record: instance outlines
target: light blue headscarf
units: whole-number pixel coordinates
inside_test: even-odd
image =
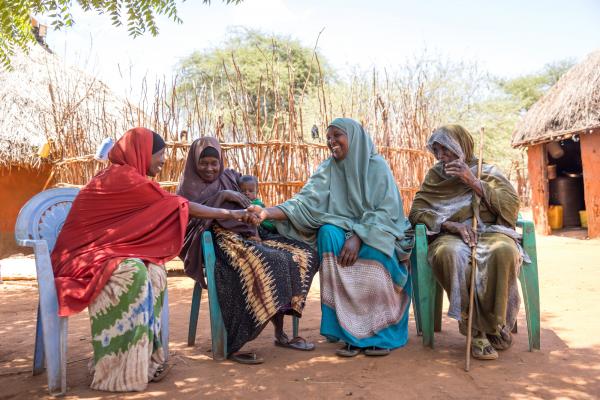
[[[347,134],[349,145],[348,154],[344,160],[338,161],[331,157],[323,162],[298,194],[291,199],[278,206],[287,216],[290,221],[278,222],[276,226],[279,234],[316,246],[316,235],[319,227],[328,223],[357,234],[364,243],[379,250],[390,257],[396,252],[399,260],[404,261],[409,257],[414,237],[406,232],[410,229],[410,224],[404,215],[401,198],[393,176],[385,160],[377,152],[371,139],[358,122],[347,118],[337,118],[329,125],[337,127]]]

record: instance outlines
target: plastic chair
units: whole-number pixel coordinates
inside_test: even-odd
[[[78,188],[56,188],[47,190],[36,195],[27,202],[20,211],[15,228],[15,236],[17,243],[21,246],[30,247],[34,249],[39,296],[33,366],[33,375],[41,374],[47,368],[48,386],[51,395],[64,395],[67,389],[66,381],[68,317],[58,317],[58,303],[53,271],[51,263],[50,254],[55,244],[59,233],[70,210],[72,203],[78,192]],[[162,327],[163,345],[166,357],[168,357],[169,330],[168,325],[168,293],[165,289],[164,306],[162,316]]]
[[[205,231],[202,236],[202,249],[204,260],[205,275],[207,280],[211,329],[212,351],[213,360],[224,360],[227,356],[227,333],[223,321],[217,294],[216,287],[214,269],[216,260],[211,231]],[[188,336],[188,346],[194,346],[196,337],[198,317],[199,316],[202,288],[197,281],[194,286],[191,306]],[[295,315],[293,318],[293,333],[294,337],[298,337],[299,324],[299,320]]]
[[[411,257],[415,318],[418,334],[422,334],[424,346],[434,348],[434,332],[441,332],[443,289],[436,280],[427,258],[428,244],[425,225],[419,223],[415,228],[416,242]],[[529,351],[540,350],[540,306],[537,259],[534,224],[530,221],[519,220],[516,225],[521,227],[523,235],[522,246],[531,259],[531,263],[524,262],[521,266],[519,276],[525,305],[528,333]]]

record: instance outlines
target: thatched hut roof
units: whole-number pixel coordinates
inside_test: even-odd
[[[589,133],[600,128],[600,50],[590,54],[584,61],[573,67],[562,76],[559,80],[541,99],[536,102],[526,114],[513,133],[512,142],[512,147],[527,146],[571,137],[575,134]]]
[[[60,147],[67,145],[78,146],[85,153],[93,152],[94,147],[107,136],[115,137],[134,125],[137,118],[131,110],[136,109],[129,105],[126,100],[116,95],[104,83],[77,68],[68,65],[39,45],[34,45],[27,54],[18,50],[11,60],[12,70],[0,70],[0,166],[14,165],[31,166],[38,162],[37,148],[49,139],[57,140]]]

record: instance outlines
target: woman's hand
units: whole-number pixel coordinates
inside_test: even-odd
[[[231,215],[231,219],[235,219],[242,222],[249,224],[255,225],[259,225],[260,223],[258,217],[254,214],[245,210],[232,210],[230,211]]]
[[[456,160],[449,162],[444,165],[444,170],[447,175],[452,176],[458,177],[461,181],[470,186],[477,180],[471,170],[465,162],[457,158]]]
[[[218,193],[220,195],[223,201],[227,201],[237,203],[242,207],[247,208],[251,203],[249,199],[241,193],[231,190],[223,190]]]
[[[461,237],[466,244],[471,247],[474,247],[477,243],[478,238],[476,232],[473,231],[472,227],[467,224],[455,222],[447,221],[442,224],[442,229],[447,232],[455,234]]]
[[[354,234],[349,238],[345,242],[340,254],[338,258],[338,261],[343,267],[353,265],[357,261],[359,252],[362,242],[358,236]]]
[[[457,177],[464,183],[472,188],[479,197],[484,197],[484,194],[481,182],[473,173],[466,163],[458,159],[453,161],[449,162],[444,165],[444,170],[446,174],[453,177]]]
[[[251,205],[245,210],[247,211],[253,215],[259,220],[258,224],[262,223],[264,220],[268,218],[268,214],[267,210],[258,205]]]

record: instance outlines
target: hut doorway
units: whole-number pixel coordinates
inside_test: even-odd
[[[547,143],[546,148],[548,152],[548,187],[549,221],[554,234],[573,236],[587,236],[587,226],[585,219],[585,188],[583,176],[583,167],[581,153],[581,145],[577,135],[572,138]]]

